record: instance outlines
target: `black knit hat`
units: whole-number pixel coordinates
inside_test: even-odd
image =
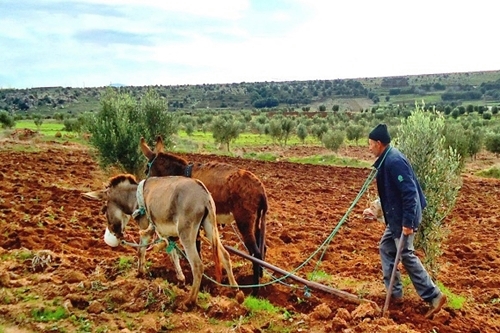
[[[383,144],[387,144],[391,142],[391,138],[387,129],[387,125],[382,123],[376,126],[369,134],[369,139],[371,139],[375,141],[379,141],[383,143]]]

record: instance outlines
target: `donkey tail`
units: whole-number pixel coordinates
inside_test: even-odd
[[[262,258],[262,260],[265,260],[266,244],[265,245],[266,235],[266,215],[268,208],[267,194],[266,196],[265,192],[261,197],[261,202],[260,200],[259,208],[257,214],[257,225],[261,224],[260,225],[260,236],[258,240],[259,248]]]
[[[220,283],[222,279],[222,263],[221,265],[222,258],[220,257],[221,253],[220,245],[221,246],[219,237],[216,219],[215,210],[215,205],[213,201],[214,200],[210,200],[211,207],[206,207],[207,213],[205,220],[206,222],[206,227],[210,228],[211,237],[210,241],[211,241],[213,256],[214,260],[215,276],[217,282]]]

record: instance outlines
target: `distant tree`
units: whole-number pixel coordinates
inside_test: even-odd
[[[322,139],[322,137],[329,129],[328,125],[326,123],[323,123],[319,124],[314,124],[311,128],[311,132],[320,142]]]
[[[492,117],[492,113],[489,111],[485,111],[487,112],[482,113],[482,118],[486,120],[490,120]]]
[[[11,128],[15,126],[15,121],[13,117],[6,111],[4,110],[0,110],[0,124],[2,128]]]
[[[269,121],[268,126],[267,134],[271,137],[274,142],[278,141],[280,143],[283,136],[283,129],[281,125],[281,120],[277,118],[274,118]]]
[[[308,133],[307,126],[304,124],[299,124],[296,129],[296,132],[299,139],[301,140],[302,144],[304,144],[305,140],[308,135]]]
[[[75,118],[67,118],[69,119],[65,119],[63,123],[64,125],[63,131],[74,132],[79,132],[81,123]]]
[[[481,151],[482,148],[484,143],[484,136],[482,131],[478,129],[467,130],[469,132],[467,136],[469,138],[468,143],[468,154],[472,159],[476,159],[477,154]]]
[[[492,114],[494,115],[498,114],[498,108],[497,106],[493,106],[491,109]]]
[[[193,122],[189,122],[184,125],[186,133],[188,136],[192,136],[192,135],[194,132],[194,126]]]
[[[336,131],[328,130],[327,132],[322,135],[322,139],[321,140],[325,147],[335,152],[339,151],[338,150],[342,145],[344,141],[345,137],[345,133],[342,131]]]
[[[352,141],[353,140],[355,141],[356,145],[358,144],[358,140],[363,136],[363,126],[357,125],[349,125],[348,127],[347,125],[346,131],[347,139]]]
[[[326,110],[326,106],[324,105],[320,105],[319,108],[320,113],[321,112],[325,112]]]
[[[34,114],[33,117],[34,124],[35,124],[38,130],[40,130],[40,128],[44,121],[43,117],[39,114]]]
[[[340,106],[336,104],[334,106],[333,104],[332,111],[337,112],[339,111]]]
[[[470,114],[470,113],[474,112],[474,106],[470,104],[466,106],[466,112]]]
[[[230,151],[230,143],[239,137],[241,125],[239,122],[231,118],[225,118],[221,116],[215,118],[212,125],[213,138],[214,138],[216,143],[225,144],[228,152]]]
[[[294,120],[288,117],[284,117],[281,121],[282,133],[283,134],[282,136],[284,143],[285,147],[286,145],[288,140],[295,126],[295,124]]]
[[[64,114],[60,112],[57,112],[53,114],[53,119],[57,120],[58,121],[63,121],[65,117],[65,115]]]
[[[486,150],[490,152],[496,154],[497,158],[500,153],[500,134],[496,133],[491,133],[486,136],[485,141],[486,142],[484,142]]]

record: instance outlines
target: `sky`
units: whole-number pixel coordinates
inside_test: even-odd
[[[498,13],[494,0],[461,1],[423,0],[206,0],[0,0],[0,88],[25,88],[55,86],[72,87],[102,87],[112,83],[133,86],[258,82],[306,80],[321,80],[495,70],[500,70],[500,60],[498,44]]]

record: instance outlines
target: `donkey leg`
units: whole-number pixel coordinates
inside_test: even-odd
[[[138,277],[141,277],[145,275],[145,263],[146,247],[145,245],[149,243],[151,237],[147,234],[141,234],[140,240],[140,244],[143,245],[138,248]]]
[[[193,282],[191,288],[190,294],[184,304],[188,307],[196,303],[202,279],[203,271],[204,270],[203,265],[197,251],[195,242],[194,238],[192,242],[180,240],[186,252],[186,256],[190,264],[191,269],[193,278]]]
[[[150,228],[148,225],[148,228],[144,230],[140,230],[139,234],[140,236],[140,245],[141,245],[138,249],[138,276],[144,276],[145,272],[145,263],[146,245],[149,244],[149,243],[151,239],[154,234],[154,228]]]
[[[180,265],[179,255],[178,250],[174,248],[169,254],[171,260],[174,266],[176,272],[176,276],[179,282],[179,284],[184,285],[185,283],[185,276],[182,271],[182,269]]]
[[[262,259],[261,253],[259,249],[255,235],[255,214],[253,214],[249,211],[241,208],[233,210],[233,214],[238,228],[241,234],[244,243],[250,255],[258,259]],[[262,269],[259,264],[253,262],[253,284],[255,285],[252,289],[252,295],[256,296],[258,294],[260,279],[262,273]]]
[[[220,253],[219,255],[222,259],[222,263],[226,272],[228,276],[229,284],[233,286],[238,286],[233,273],[231,259],[230,261],[230,256],[226,249],[225,249],[220,241],[219,240],[219,245],[218,245]]]

